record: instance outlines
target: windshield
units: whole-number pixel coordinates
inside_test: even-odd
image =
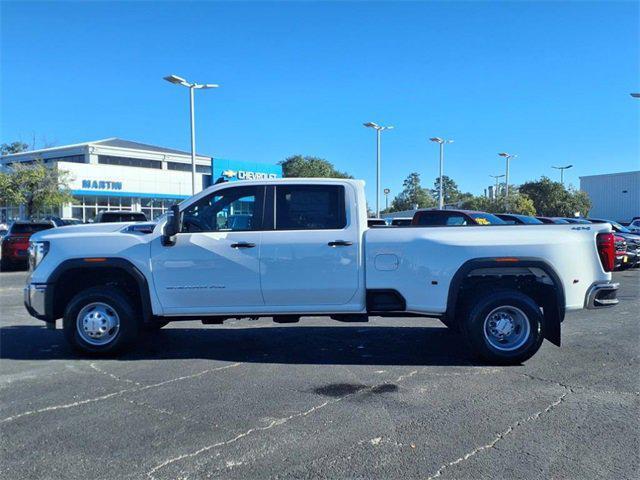
[[[518,216],[517,218],[526,224],[542,224],[543,222],[538,219],[533,217],[523,216]]]
[[[500,224],[501,225],[508,223],[493,214],[483,213],[470,213],[469,216],[475,220],[478,225],[496,225]]]
[[[611,223],[615,230],[616,230],[623,233],[632,233],[628,228],[614,221],[609,221],[609,223]]]

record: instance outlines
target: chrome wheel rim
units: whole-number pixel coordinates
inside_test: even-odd
[[[76,325],[79,336],[86,342],[92,345],[101,346],[108,344],[116,337],[119,331],[120,324],[120,320],[116,311],[107,304],[100,302],[95,302],[89,304],[82,308],[77,317]]]
[[[501,351],[511,351],[519,349],[526,343],[530,336],[531,329],[528,317],[524,312],[516,307],[510,306],[500,306],[491,311],[485,318],[483,328],[485,339],[490,346]]]

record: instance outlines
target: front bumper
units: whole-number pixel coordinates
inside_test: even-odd
[[[48,320],[46,313],[46,298],[49,285],[36,283],[28,283],[24,288],[24,304],[29,314],[36,318],[43,320]]]
[[[620,302],[617,298],[617,292],[619,288],[619,283],[613,283],[607,282],[605,283],[597,283],[592,285],[588,290],[585,301],[585,307],[588,309],[594,309],[616,306]]]

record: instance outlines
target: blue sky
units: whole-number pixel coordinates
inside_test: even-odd
[[[370,201],[375,183],[375,133],[361,125],[368,120],[397,127],[383,134],[383,186],[399,193],[403,179],[413,170],[422,174],[424,184],[431,184],[437,173],[438,146],[426,140],[433,135],[455,139],[447,149],[445,171],[464,189],[478,194],[493,181],[488,174],[504,174],[504,162],[496,154],[505,150],[520,155],[512,164],[513,184],[544,175],[559,177],[550,165],[573,163],[565,179],[578,186],[578,176],[639,169],[640,102],[628,94],[640,90],[639,9],[637,2],[515,2],[201,3],[73,3],[2,2],[1,13],[1,141],[30,140],[33,133],[61,145],[114,136],[176,148],[189,149],[187,90],[163,82],[162,76],[174,73],[194,81],[220,83],[221,89],[196,93],[198,151],[218,157],[274,163],[296,153],[325,157],[339,168],[367,181]]]

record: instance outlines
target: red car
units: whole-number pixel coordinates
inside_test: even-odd
[[[11,226],[6,236],[2,239],[1,252],[0,269],[4,271],[17,267],[28,268],[28,258],[29,240],[32,235],[39,231],[54,228],[54,225],[50,222],[25,222],[17,221]]]

